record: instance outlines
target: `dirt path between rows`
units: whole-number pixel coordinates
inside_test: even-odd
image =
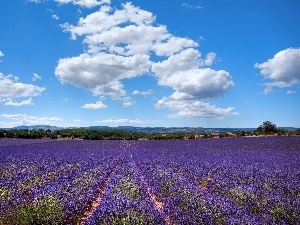
[[[91,208],[83,214],[83,216],[79,218],[78,223],[75,225],[84,225],[87,219],[88,220],[90,218],[97,208],[101,203],[102,198],[105,191],[111,179],[111,178],[116,171],[119,166],[122,162],[125,156],[125,154],[116,164],[113,168],[108,174],[104,181],[104,183],[99,190],[97,197],[91,202]]]
[[[155,208],[156,208],[163,217],[167,225],[175,225],[175,223],[171,221],[170,217],[164,213],[164,202],[158,200],[158,197],[152,192],[150,187],[149,185],[142,174],[140,173],[139,172],[141,180],[147,188],[147,191]],[[139,171],[138,167],[133,159],[132,160],[137,170],[138,171]]]

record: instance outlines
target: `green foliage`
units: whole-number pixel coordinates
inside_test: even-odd
[[[15,138],[38,139],[44,138],[53,139],[73,139],[96,140],[140,140],[138,139],[147,140],[179,140],[195,139],[195,136],[201,136],[201,138],[212,138],[216,136],[211,133],[207,132],[200,133],[188,132],[177,132],[155,133],[150,133],[118,129],[105,129],[83,128],[69,128],[65,129],[61,129],[53,131],[40,129],[36,130],[20,129],[0,130],[0,138]],[[237,136],[238,137],[254,135],[262,135],[260,134],[268,135],[272,134],[283,135],[300,135],[300,129],[293,131],[286,131],[282,129],[277,128],[275,124],[274,124],[269,121],[265,121],[265,122],[252,132],[240,130],[241,131],[234,131],[231,133],[219,133],[218,138]]]
[[[98,224],[101,225],[143,225],[147,224],[151,225],[155,225],[154,224],[148,216],[144,214],[139,212],[132,209],[131,209],[126,212],[121,214],[122,215],[110,215],[105,218],[105,220],[99,222]]]
[[[0,204],[2,200],[3,201],[7,201],[10,200],[11,196],[11,192],[9,187],[7,187],[3,186],[5,187],[0,187]]]
[[[274,205],[269,211],[270,214],[274,217],[276,224],[280,224],[282,220],[284,220],[286,217],[286,212],[285,210],[281,205],[277,204],[278,205]]]
[[[294,132],[295,134],[296,135],[300,135],[300,129],[298,129]]]
[[[200,181],[199,186],[200,186],[202,190],[206,190],[208,185],[210,184],[211,180],[212,180],[210,176],[207,176],[205,177]]]
[[[32,201],[26,200],[23,201],[18,205],[9,213],[3,218],[0,224],[5,225],[33,225],[31,224],[38,225],[60,225],[64,224],[63,211],[62,204],[58,201],[56,197],[52,195],[49,195],[42,198],[38,198]]]
[[[172,178],[170,179],[165,181],[161,186],[159,190],[159,192],[162,196],[166,196],[170,195],[173,196],[173,197],[178,195],[177,190],[173,190],[172,187],[176,184],[176,180]]]
[[[6,134],[5,130],[0,129],[0,138],[4,138],[5,136],[5,132]]]
[[[113,193],[122,193],[131,200],[134,201],[138,201],[141,197],[141,195],[138,184],[137,184],[132,181],[128,180],[127,181],[123,180],[121,184],[116,186],[113,190]]]
[[[0,138],[14,138],[37,139],[45,138],[56,139],[60,138],[67,139],[74,139],[97,140],[137,140],[141,139],[154,140],[187,139],[191,139],[195,138],[193,133],[178,132],[162,134],[158,133],[147,133],[143,132],[131,131],[119,129],[100,129],[78,128],[69,128],[67,129],[62,129],[53,131],[41,129],[37,130],[19,129],[21,130],[14,129],[3,131],[0,130]]]
[[[267,134],[273,134],[278,132],[278,129],[275,124],[274,124],[269,121],[265,121],[264,123],[263,121],[263,124],[259,126],[256,130],[258,133]]]

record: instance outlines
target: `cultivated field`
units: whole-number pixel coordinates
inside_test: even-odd
[[[27,224],[79,224],[93,225],[97,224],[118,225],[147,224],[181,224],[300,224],[300,137],[263,137],[261,138],[231,138],[176,141],[108,141],[50,140],[0,139],[0,224]]]

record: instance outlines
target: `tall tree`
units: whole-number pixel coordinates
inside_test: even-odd
[[[269,121],[264,121],[266,122],[262,122],[264,123],[258,127],[256,131],[260,133],[268,134],[277,133],[278,131],[278,129],[275,124],[274,124]]]

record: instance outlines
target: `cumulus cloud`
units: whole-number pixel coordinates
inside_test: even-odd
[[[155,51],[155,53],[159,56],[170,56],[174,54],[175,53],[179,52],[184,49],[190,47],[197,47],[198,45],[198,43],[197,43],[192,40],[186,38],[182,38],[171,36],[170,38],[165,41],[163,41],[155,43],[151,49]]]
[[[100,53],[96,55],[82,54],[80,56],[71,58],[60,59],[55,71],[56,76],[64,83],[70,83],[76,86],[83,87],[91,90],[96,95],[107,94],[111,96],[117,95],[115,96],[125,95],[125,91],[123,89],[123,85],[118,81],[127,78],[132,78],[138,75],[147,72],[150,65],[149,56],[145,55],[136,55],[128,57],[112,54],[102,54]]]
[[[6,98],[10,98],[12,99],[22,97],[28,97],[37,96],[41,94],[45,89],[44,87],[41,87],[30,84],[26,84],[19,82],[19,78],[15,76],[11,75],[6,76],[0,72],[0,99]]]
[[[126,95],[123,84],[119,81],[126,78],[132,78],[138,75],[147,72],[150,65],[149,56],[145,55],[136,55],[128,57],[112,54],[102,54],[100,53],[96,55],[83,54],[77,57],[60,59],[55,71],[55,73],[62,83],[70,83],[76,86],[85,88],[90,90],[95,96],[108,95],[112,97],[112,99],[121,101],[125,107],[131,105],[130,101]]]
[[[172,55],[165,60],[161,62],[157,62],[153,63],[152,67],[152,71],[160,78],[168,77],[169,76],[176,72],[181,71],[187,71],[187,70],[199,68],[200,64],[201,63],[199,59],[201,55],[199,51],[195,49],[191,48],[183,50],[179,53]]]
[[[96,96],[109,96],[114,100],[122,102],[125,107],[132,105],[131,99],[127,96],[126,89],[123,84],[123,79],[130,79],[147,74],[151,74],[157,78],[159,85],[171,87],[175,92],[166,98],[170,100],[175,100],[190,101],[208,98],[215,98],[226,94],[234,84],[229,73],[223,70],[217,71],[206,67],[212,66],[216,58],[216,53],[212,52],[203,57],[199,50],[194,49],[200,45],[191,39],[174,36],[168,31],[166,26],[155,23],[155,16],[150,12],[141,9],[129,3],[124,3],[120,9],[113,8],[106,4],[100,6],[99,10],[84,17],[81,17],[76,25],[67,23],[61,25],[64,31],[70,33],[71,39],[75,40],[79,36],[83,36],[83,44],[86,45],[86,51],[78,56],[60,59],[56,68],[55,74],[62,83],[69,83],[79,87],[88,89]],[[132,95],[141,94],[145,96],[152,93],[142,92],[135,90]],[[168,105],[170,109],[173,110],[172,105]],[[157,61],[158,58],[163,61]]]
[[[193,48],[188,48],[170,56],[164,61],[153,63],[152,70],[158,80],[159,85],[171,87],[175,92],[169,96],[166,96],[157,102],[156,108],[168,108],[173,111],[177,111],[177,113],[169,115],[172,117],[198,117],[207,118],[212,117],[219,118],[223,118],[223,116],[236,115],[237,114],[232,107],[222,109],[208,103],[204,103],[200,101],[201,99],[216,98],[224,95],[229,92],[234,85],[232,78],[228,72],[223,70],[216,71],[210,68],[204,68],[207,66],[211,66],[216,58],[216,53],[212,52],[207,54],[203,59],[201,53],[197,50]]]
[[[34,105],[33,101],[32,103],[32,98],[29,98],[29,99],[19,102],[15,102],[11,100],[8,101],[4,103],[4,105],[9,106],[17,106],[15,107],[23,106],[27,106]]]
[[[99,5],[105,4],[109,4],[110,2],[110,0],[54,0],[60,4],[64,4],[71,3],[75,5],[77,5],[83,7],[91,8]],[[31,0],[34,1],[39,1],[37,0]]]
[[[202,102],[201,101],[179,100],[175,100],[165,97],[163,98],[157,102],[156,107],[159,108],[168,108],[178,112],[169,115],[169,117],[175,118],[182,117],[189,117],[210,118],[217,118],[221,119],[225,116],[238,115],[238,113],[234,111],[234,107],[230,107],[223,109],[211,104]]]
[[[62,119],[58,117],[44,117],[30,116],[26,114],[0,114],[0,119],[3,121],[0,121],[0,123],[2,127],[9,127],[7,128],[23,125],[35,125],[39,124],[44,125],[42,124],[52,125],[56,125],[56,126],[60,125],[63,120],[64,119]]]
[[[152,66],[152,70],[156,75],[160,77],[169,76],[169,75],[179,71],[186,71],[194,69],[198,69],[203,67],[206,66],[210,66],[214,61],[216,57],[216,53],[212,52],[207,54],[204,60],[201,56],[201,54],[197,49],[191,48],[187,48],[176,54],[173,54],[165,60],[160,62],[154,62]]]
[[[265,82],[266,89],[265,87],[264,93],[269,93],[275,87],[282,88],[289,87],[300,84],[300,48],[288,48],[277,53],[274,57],[263,63],[256,63],[254,67],[260,69],[260,73],[266,79],[271,80],[271,82]]]
[[[76,26],[67,23],[62,26],[65,32],[70,32],[72,39],[76,39],[76,36],[85,36],[84,42],[88,47],[87,52],[76,57],[60,59],[55,71],[55,73],[61,82],[68,83],[91,90],[94,95],[110,95],[113,99],[122,101],[124,106],[128,106],[132,104],[126,96],[126,92],[121,81],[124,79],[133,78],[150,72],[152,62],[149,57],[151,51],[160,56],[168,56],[180,51],[188,47],[194,47],[199,44],[189,39],[176,37],[169,34],[165,26],[155,26],[152,24],[156,18],[151,13],[134,6],[130,3],[122,4],[122,9],[116,9],[115,11],[110,7],[106,5],[101,7],[98,11],[89,15],[85,18],[81,18]]]
[[[76,39],[76,36],[80,36],[87,35],[88,39],[94,35],[100,34],[104,31],[108,31],[112,28],[117,27],[120,25],[127,29],[126,23],[129,25],[141,25],[145,24],[148,25],[152,23],[155,19],[152,13],[142,10],[137,7],[134,7],[131,3],[122,4],[122,9],[116,9],[113,13],[113,9],[109,6],[106,5],[99,8],[99,10],[86,16],[86,18],[80,18],[77,25],[71,25],[67,23],[63,24],[62,26],[65,32],[70,32],[72,39]]]
[[[85,104],[82,106],[81,107],[81,108],[88,109],[103,109],[108,107],[106,105],[101,102],[103,101],[99,101],[95,103],[89,103]]]
[[[221,96],[228,92],[234,84],[231,77],[229,73],[223,70],[218,71],[208,68],[202,68],[201,65],[204,65],[200,57],[201,55],[197,50],[193,49],[186,49],[177,54],[172,55],[166,60],[162,62],[154,63],[152,67],[152,71],[157,75],[159,84],[165,86],[172,87],[175,91],[171,98],[176,99],[196,99],[213,98]],[[216,54],[210,54],[209,58],[214,58]]]
[[[209,68],[202,69],[196,69],[179,72],[173,74],[169,76],[159,80],[160,84],[172,87],[175,91],[172,97],[175,99],[195,99],[214,98],[219,97],[227,93],[233,85],[233,82],[228,72],[222,70],[218,71],[213,70]]]

